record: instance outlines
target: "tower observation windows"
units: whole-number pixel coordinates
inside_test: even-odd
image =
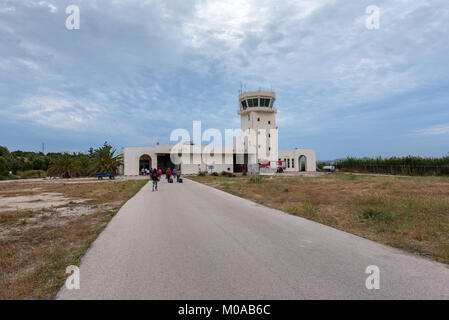
[[[259,100],[258,102],[259,99],[258,98],[254,98],[253,100],[252,98],[254,107],[258,107],[259,105]]]
[[[246,110],[248,108],[258,107],[262,107],[273,108],[274,103],[274,99],[268,98],[249,98],[242,100],[241,101],[241,106],[242,110]]]
[[[269,107],[270,103],[270,99],[265,98],[261,98],[260,101],[260,106],[265,107]]]

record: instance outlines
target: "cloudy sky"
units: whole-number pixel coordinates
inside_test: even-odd
[[[99,146],[106,140],[119,149],[124,146],[150,146],[157,142],[168,143],[171,130],[178,128],[192,129],[192,120],[201,120],[203,127],[221,129],[239,127],[237,94],[242,82],[248,90],[273,89],[277,95],[280,148],[316,148],[318,159],[331,159],[349,156],[372,156],[415,155],[440,156],[449,153],[449,4],[447,0],[308,0],[286,1],[248,0],[244,1],[170,0],[0,0],[0,144],[12,149],[39,151],[44,141],[47,151],[85,151],[91,146]],[[66,30],[66,7],[70,5],[79,5],[81,22],[79,30]],[[380,29],[366,29],[366,7],[373,4],[380,8]]]

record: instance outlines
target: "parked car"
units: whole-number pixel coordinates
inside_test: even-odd
[[[323,171],[328,172],[336,172],[336,170],[335,166],[324,166],[323,169]]]

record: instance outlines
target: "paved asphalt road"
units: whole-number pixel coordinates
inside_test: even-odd
[[[448,266],[422,258],[316,223],[280,212],[185,179],[184,184],[160,183],[160,191],[152,193],[150,182],[121,209],[85,256],[80,269],[81,290],[69,290],[63,288],[58,295],[58,299],[416,299],[449,299],[449,270]],[[380,290],[367,290],[365,284],[366,277],[365,270],[368,265],[377,265],[380,269]]]

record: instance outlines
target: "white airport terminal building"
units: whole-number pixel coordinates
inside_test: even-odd
[[[316,158],[315,151],[310,149],[278,150],[276,116],[277,110],[274,106],[277,96],[272,92],[260,91],[242,92],[239,96],[239,106],[238,113],[241,119],[241,128],[242,135],[233,139],[232,145],[224,146],[206,146],[196,145],[191,142],[183,142],[177,145],[173,144],[157,144],[152,147],[124,147],[121,152],[123,159],[123,165],[120,169],[120,173],[129,176],[139,175],[142,168],[148,169],[159,168],[163,170],[177,168],[183,174],[197,174],[201,172],[237,172],[250,171],[261,163],[268,161],[285,161],[285,172],[296,172],[303,171],[316,172]]]

